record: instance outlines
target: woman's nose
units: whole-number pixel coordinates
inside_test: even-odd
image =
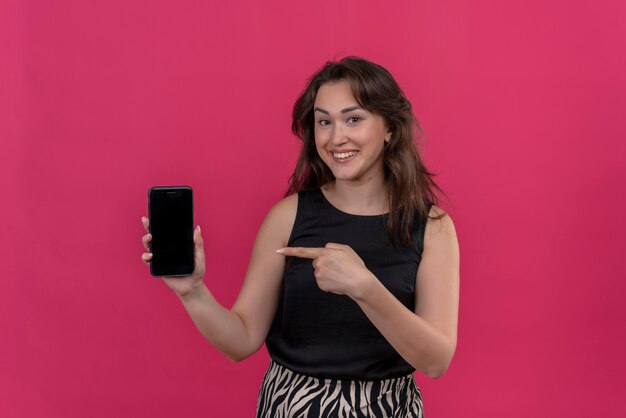
[[[336,123],[331,134],[331,143],[335,145],[342,144],[346,142],[347,142],[347,133],[344,128],[337,124]]]

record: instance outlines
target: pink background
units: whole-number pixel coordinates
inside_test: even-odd
[[[300,146],[289,132],[291,107],[307,78],[328,59],[354,53],[382,64],[393,73],[411,101],[427,136],[422,148],[424,159],[451,200],[443,205],[456,223],[461,251],[461,299],[457,353],[447,373],[436,381],[416,372],[427,417],[623,417],[626,330],[623,310],[626,285],[625,249],[626,63],[626,7],[624,1],[405,1],[401,2],[327,1],[209,2],[195,1],[0,1],[0,185],[2,189],[0,248],[2,271],[0,298],[0,417],[163,417],[252,416],[268,356],[265,350],[236,365],[204,341],[175,295],[141,263],[141,216],[147,214],[147,191],[150,186],[188,184],[195,189],[196,222],[202,226],[209,268],[205,282],[223,304],[230,307],[239,291],[257,230],[268,209],[283,195]]]

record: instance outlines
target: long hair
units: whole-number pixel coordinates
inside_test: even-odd
[[[349,56],[337,61],[329,61],[321,69],[308,79],[307,84],[294,104],[292,115],[292,131],[303,143],[295,169],[289,180],[289,187],[285,196],[304,190],[316,189],[335,179],[333,173],[320,157],[316,149],[314,133],[314,104],[318,90],[325,82],[344,80],[349,82],[353,96],[361,107],[384,118],[392,134],[390,141],[384,147],[384,169],[385,181],[388,191],[390,212],[386,217],[386,229],[392,243],[412,244],[412,231],[417,214],[423,219],[428,219],[428,201],[436,205],[440,202],[435,190],[445,195],[433,179],[434,174],[427,170],[421,159],[415,143],[416,135],[422,136],[421,127],[412,112],[412,106],[393,77],[386,69],[379,65],[355,56]],[[444,214],[433,219],[440,219]]]

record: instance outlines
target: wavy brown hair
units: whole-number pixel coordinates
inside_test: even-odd
[[[303,143],[294,172],[290,177],[289,186],[285,196],[304,190],[314,190],[334,180],[334,175],[317,153],[314,134],[314,103],[320,86],[331,81],[347,80],[358,104],[363,108],[383,117],[392,134],[391,138],[384,148],[384,173],[389,199],[389,214],[385,216],[387,232],[392,243],[412,245],[412,232],[416,215],[424,219],[428,218],[428,201],[438,206],[439,200],[436,191],[446,195],[433,180],[434,173],[428,171],[422,161],[416,146],[416,139],[424,134],[412,111],[412,106],[391,74],[382,66],[355,56],[349,56],[337,61],[329,61],[307,81],[306,86],[294,104],[292,115],[292,131]],[[444,214],[432,219],[440,219]]]

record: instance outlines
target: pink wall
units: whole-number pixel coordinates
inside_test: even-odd
[[[456,224],[461,248],[461,298],[458,349],[448,373],[437,381],[416,373],[428,417],[619,417],[626,373],[624,323],[626,200],[624,192],[626,144],[626,8],[621,0],[597,2],[531,1],[278,2],[102,1],[4,1],[0,2],[0,185],[2,189],[0,248],[2,271],[0,298],[0,417],[250,417],[254,412],[258,388],[269,357],[264,349],[243,363],[233,364],[203,340],[175,295],[143,266],[140,217],[147,213],[147,190],[152,185],[189,184],[195,189],[196,220],[202,227],[207,249],[207,285],[224,305],[231,306],[241,285],[256,232],[269,207],[282,196],[299,147],[289,131],[291,107],[306,78],[326,60],[348,54],[362,55],[387,67],[403,86],[427,135],[423,156],[452,200],[447,208]]]

